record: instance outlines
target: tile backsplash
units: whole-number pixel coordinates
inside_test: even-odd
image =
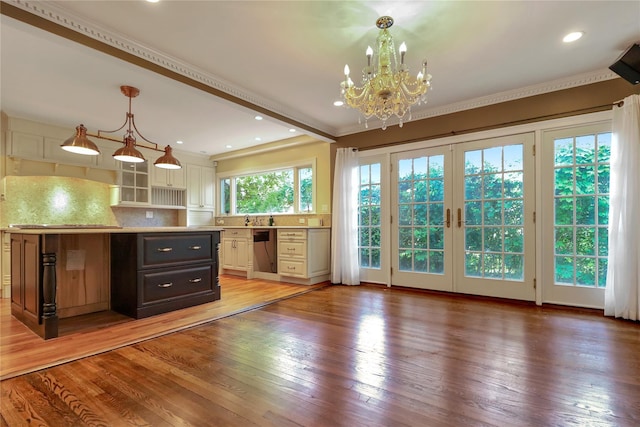
[[[3,179],[3,198],[0,204],[0,226],[6,227],[10,224],[93,224],[118,225],[116,218],[110,207],[110,199],[109,186],[104,183],[76,178],[62,177],[22,176],[8,176]]]
[[[18,176],[7,176],[1,180],[2,196],[0,203],[0,227],[6,227],[11,224],[91,224],[114,225],[129,227],[138,226],[154,227],[179,225],[179,215],[177,210],[148,207],[110,207],[110,189],[108,184],[95,181],[68,177]],[[147,218],[149,211],[152,218]]]

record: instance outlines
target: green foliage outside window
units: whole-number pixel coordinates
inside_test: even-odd
[[[294,200],[293,169],[278,171],[253,175],[242,176],[235,179],[236,189],[236,214],[254,214],[277,213],[293,213]]]
[[[554,191],[555,277],[555,282],[559,284],[599,287],[606,287],[606,278],[608,247],[608,228],[610,164],[610,133],[558,139],[554,141]]]

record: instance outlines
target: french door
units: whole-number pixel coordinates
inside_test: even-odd
[[[533,134],[523,134],[428,149],[392,154],[391,193],[392,207],[391,220],[391,284],[402,286],[529,300],[535,300],[534,275],[535,271],[534,188]]]

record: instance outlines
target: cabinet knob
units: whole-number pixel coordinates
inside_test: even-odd
[[[160,252],[170,252],[174,249],[171,247],[166,247],[164,248],[158,248],[157,251]]]
[[[198,283],[202,281],[202,278],[195,278],[193,279],[189,279],[189,282],[192,283]]]
[[[189,249],[194,250],[198,250],[202,248],[200,245],[193,245],[195,246],[190,246]]]
[[[157,286],[161,288],[168,288],[172,286],[174,284],[171,282],[167,283],[159,284]]]

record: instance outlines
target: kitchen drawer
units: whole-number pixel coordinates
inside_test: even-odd
[[[223,237],[226,238],[250,238],[252,233],[250,232],[253,230],[247,229],[226,229],[225,228]]]
[[[278,274],[285,276],[290,276],[307,278],[307,264],[306,260],[284,259],[280,258],[278,262]]]
[[[307,231],[302,229],[299,230],[295,229],[278,229],[278,239],[302,239],[306,240],[307,236]]]
[[[139,256],[139,268],[145,268],[181,264],[195,262],[211,262],[214,257],[216,249],[212,240],[212,235],[204,233],[181,233],[172,235],[144,234],[139,236],[143,243],[139,247],[142,251],[142,256]]]
[[[279,242],[278,247],[278,256],[283,257],[306,258],[307,254],[307,241],[291,241],[285,240]]]
[[[139,288],[142,293],[139,298],[143,305],[150,303],[154,303],[168,299],[210,291],[213,289],[212,277],[213,277],[212,265],[201,266],[181,269],[161,270],[155,270],[147,273],[141,272],[138,279],[142,286]]]

